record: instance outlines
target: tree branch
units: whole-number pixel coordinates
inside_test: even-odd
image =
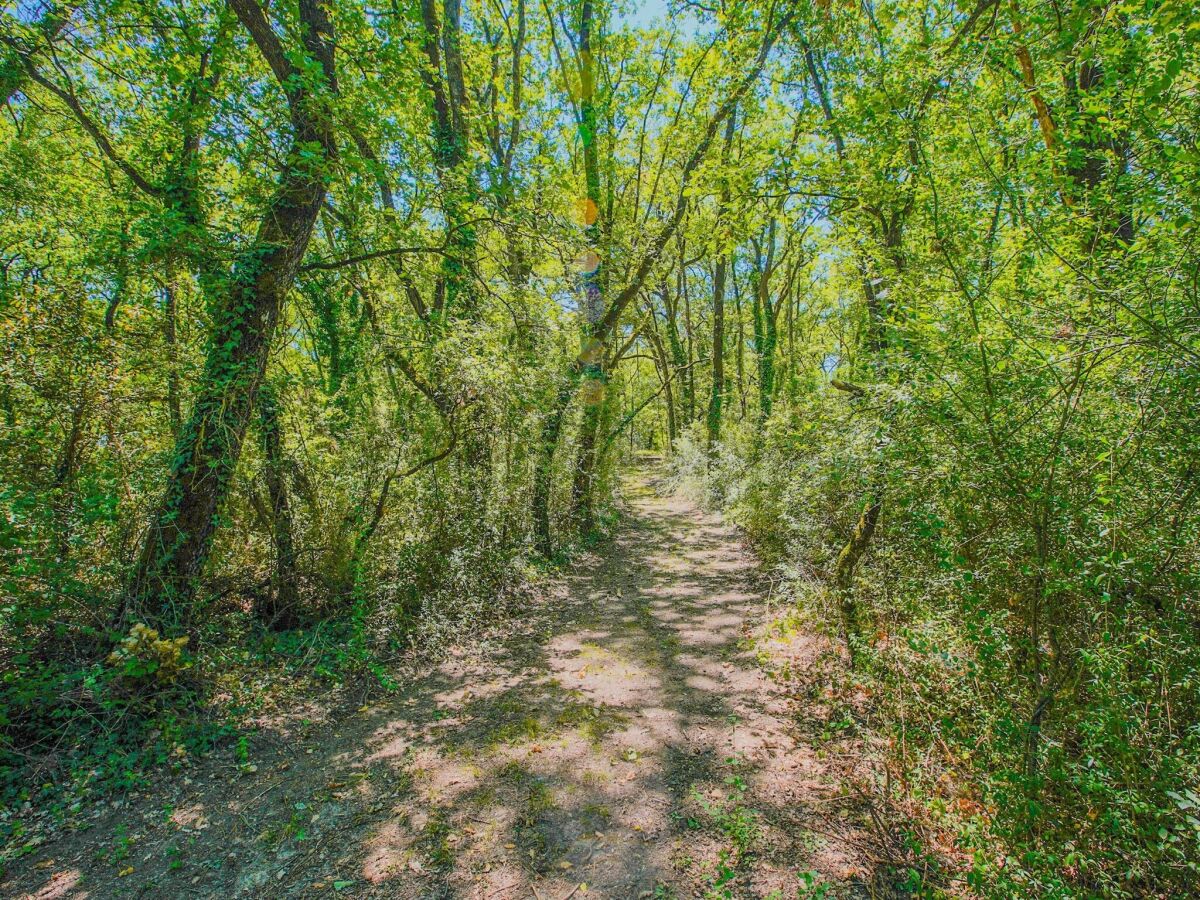
[[[135,167],[120,155],[105,132],[85,110],[72,90],[59,87],[38,71],[28,52],[9,36],[0,36],[0,41],[13,50],[31,80],[58,98],[72,113],[84,130],[90,135],[100,151],[140,190],[149,196],[161,199],[166,193],[164,189],[152,183]]]
[[[446,253],[444,247],[393,247],[369,252],[338,260],[320,260],[305,264],[299,267],[300,272],[317,270],[322,271],[334,270],[381,258],[421,253],[440,254]]]

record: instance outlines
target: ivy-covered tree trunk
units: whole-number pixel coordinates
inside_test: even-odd
[[[476,320],[480,311],[471,281],[478,237],[469,214],[478,192],[469,167],[468,153],[471,140],[461,47],[461,6],[459,0],[445,0],[440,18],[434,0],[421,0],[422,46],[429,65],[420,68],[422,79],[432,99],[433,124],[432,141],[433,157],[441,189],[442,206],[446,222],[446,251],[442,254],[441,273],[436,285],[432,306],[435,329],[444,317],[462,317]]]
[[[327,167],[336,152],[331,101],[336,92],[332,25],[319,0],[300,0],[304,55],[317,65],[302,71],[290,60],[301,48],[286,51],[256,0],[230,0],[235,12],[286,93],[293,129],[291,146],[276,190],[260,221],[256,240],[236,258],[223,295],[215,304],[214,323],[194,406],[178,440],[165,492],[146,534],[123,608],[124,618],[149,619],[172,631],[186,623],[196,583],[208,555],[222,503],[228,493],[262,383],[275,329],[326,194]]]
[[[866,503],[854,526],[850,537],[838,555],[833,574],[833,584],[837,599],[840,617],[840,631],[848,649],[852,667],[856,666],[861,650],[861,626],[858,608],[853,596],[853,577],[859,562],[869,546],[875,531],[883,504],[878,497],[871,497]]]
[[[769,417],[771,409],[771,391],[773,387],[773,365],[774,349],[768,333],[770,319],[767,290],[767,276],[761,273],[755,286],[751,309],[754,347],[758,372],[759,404],[759,420],[764,423]]]
[[[761,311],[762,323],[762,338],[758,350],[760,415],[763,422],[770,418],[773,406],[775,387],[775,362],[777,339],[777,324],[771,308],[769,298],[764,298]]]
[[[727,256],[722,249],[714,267],[712,325],[712,382],[706,422],[707,428],[707,448],[711,456],[720,441],[724,394],[725,390],[724,359],[724,301],[725,297]],[[727,132],[727,142],[731,137],[732,127]]]
[[[422,48],[428,64],[421,67],[421,77],[431,98],[433,119],[432,148],[445,224],[445,248],[430,304],[427,324],[432,347],[447,337],[450,324],[458,322],[476,326],[481,323],[480,293],[473,280],[479,241],[473,216],[479,191],[470,156],[472,132],[462,51],[463,37],[460,0],[443,0],[440,17],[435,0],[421,0]],[[469,524],[479,524],[489,508],[492,446],[483,406],[474,404],[462,412],[461,443],[461,483],[466,491],[465,505],[475,513]],[[445,388],[455,380],[451,362],[434,354],[432,383],[446,396]]]
[[[737,326],[735,356],[736,375],[739,413],[743,421],[747,416],[745,350],[746,345],[745,320],[737,276],[736,255],[731,258],[730,277],[733,289],[735,318]]]
[[[582,532],[586,533],[593,525],[593,486],[596,475],[596,448],[607,390],[606,362],[610,329],[599,328],[605,309],[603,285],[601,247],[603,231],[600,213],[601,194],[595,66],[592,49],[594,10],[592,0],[584,0],[581,10],[579,45],[581,92],[579,110],[579,134],[583,152],[586,196],[582,203],[588,248],[582,260],[584,335],[582,401],[583,406],[578,451],[573,481],[571,505],[572,515]]]
[[[687,421],[689,425],[696,420],[696,389],[695,384],[696,372],[690,297],[685,261],[681,259],[680,288],[678,296],[683,302],[683,313],[682,322],[685,341],[684,366],[681,372],[681,382],[684,390]]]
[[[691,421],[694,399],[691,395],[687,374],[688,359],[684,344],[679,335],[679,326],[677,305],[679,300],[679,295],[672,292],[665,278],[660,281],[659,291],[663,299],[665,316],[664,329],[666,333],[666,343],[670,353],[674,377],[678,378],[679,391],[678,416],[681,428],[686,428]]]
[[[607,387],[605,374],[602,368],[599,377],[588,372],[583,389],[584,393],[577,460],[572,487],[572,514],[581,532],[586,534],[594,526],[594,482],[598,465],[597,444],[606,406]],[[597,350],[601,356],[607,349],[600,345]]]
[[[727,209],[730,204],[730,180],[726,174],[721,175],[721,194],[716,215],[716,263],[713,273],[713,390],[708,399],[708,452],[711,457],[721,437],[721,409],[725,396],[725,268],[728,258],[722,233]],[[721,154],[721,166],[728,166],[733,140],[733,131],[737,124],[737,113],[734,109],[725,125],[725,147]]]

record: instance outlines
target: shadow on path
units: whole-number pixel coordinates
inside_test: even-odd
[[[807,871],[830,883],[828,896],[866,897],[873,878],[860,828],[837,811],[841,786],[813,749],[797,739],[787,699],[756,664],[746,640],[765,603],[754,583],[755,564],[731,526],[675,497],[658,495],[641,473],[626,480],[627,518],[613,544],[575,564],[560,580],[555,596],[529,613],[541,626],[486,657],[456,656],[407,689],[351,716],[319,723],[265,760],[262,775],[240,779],[226,767],[184,784],[150,813],[114,810],[75,842],[76,858],[65,864],[71,847],[48,848],[0,886],[21,896],[290,897],[326,895],[407,898],[496,898],[796,897]],[[126,875],[114,880],[112,855],[100,844],[133,834]]]

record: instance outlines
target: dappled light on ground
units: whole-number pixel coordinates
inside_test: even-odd
[[[347,896],[513,898],[694,896],[719,888],[733,897],[795,896],[804,873],[815,872],[845,896],[866,896],[871,877],[858,827],[829,803],[841,795],[836,776],[798,736],[788,700],[755,662],[747,639],[762,614],[763,594],[754,583],[754,565],[732,529],[681,500],[656,494],[643,479],[628,482],[628,517],[611,547],[574,565],[560,581],[555,595],[529,614],[545,626],[511,640],[489,654],[458,653],[398,694],[367,703],[350,716],[320,715],[265,753],[252,778],[215,765],[159,790],[157,815],[115,810],[95,826],[96,839],[124,828],[131,841],[121,861],[110,863],[77,838],[43,857],[78,855],[71,865],[23,866],[9,877],[5,890],[29,897],[85,897],[89,878],[125,864],[120,884],[143,896],[316,896],[332,890]]]

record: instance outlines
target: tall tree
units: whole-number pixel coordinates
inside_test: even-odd
[[[725,353],[724,306],[728,260],[729,256],[725,238],[726,220],[731,193],[728,169],[736,124],[736,109],[727,120],[722,157],[722,177],[717,212],[716,242],[714,252],[716,259],[713,276],[712,343],[711,391],[706,420],[707,430],[707,445],[710,456],[720,440],[722,415],[725,392],[724,357]]]
[[[725,120],[758,79],[770,51],[788,20],[787,13],[778,16],[773,8],[765,23],[759,46],[747,73],[737,80],[709,118],[679,171],[677,194],[665,220],[650,239],[622,289],[613,296],[602,315],[592,327],[593,341],[604,339],[615,329],[627,307],[638,295],[683,221],[690,203],[689,189],[693,178]],[[532,508],[537,546],[545,555],[552,552],[549,503],[554,454],[559,441],[563,418],[575,391],[576,382],[590,363],[586,346],[562,378],[552,405],[545,418],[542,431],[541,454],[535,473]]]
[[[205,365],[190,416],[179,439],[166,489],[146,534],[124,608],[125,617],[145,617],[175,628],[186,620],[195,582],[206,560],[222,502],[226,498],[261,387],[279,317],[309,241],[326,192],[329,167],[336,155],[333,101],[337,93],[333,27],[321,0],[300,0],[298,11],[299,42],[285,46],[256,0],[231,0],[231,6],[286,98],[292,127],[290,146],[281,167],[276,188],[263,213],[255,240],[236,258],[226,284],[214,303],[214,322]]]

